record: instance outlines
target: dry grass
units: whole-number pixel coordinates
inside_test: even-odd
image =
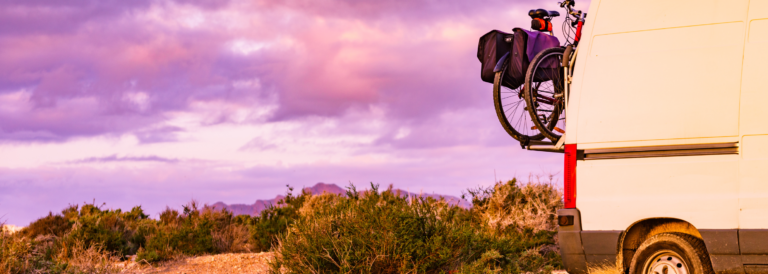
[[[6,232],[5,223],[2,221],[0,221],[0,250],[5,250],[10,233]],[[0,253],[0,273],[10,273],[10,267],[5,257],[7,256],[3,253]]]
[[[61,257],[62,261],[66,261],[68,265],[67,270],[73,273],[86,273],[99,274],[116,273],[121,270],[114,263],[120,260],[117,256],[105,251],[102,247],[95,245],[88,247],[81,241],[80,241],[71,246],[63,248],[59,256]]]
[[[228,225],[225,229],[212,231],[213,244],[216,250],[221,253],[228,252],[238,253],[243,252],[252,252],[253,247],[250,241],[250,234],[248,228],[244,225]]]
[[[188,257],[179,258],[171,261],[167,261],[153,265],[130,263],[125,266],[120,273],[143,274],[149,273],[162,274],[172,274],[182,273],[193,274],[197,273],[204,274],[264,274],[269,273],[269,267],[268,262],[273,258],[273,254],[268,252],[261,253],[234,253]]]
[[[34,240],[26,237],[13,236],[4,232],[0,236],[0,248],[6,251],[0,257],[0,273],[89,273],[97,274],[108,273],[116,273],[120,270],[113,265],[119,258],[97,245],[87,247],[81,240],[71,245],[56,246],[57,237],[52,235],[37,236]],[[52,261],[40,260],[49,253],[57,262]]]
[[[328,193],[324,193],[319,195],[312,195],[307,199],[299,210],[299,215],[303,217],[309,217],[314,214],[323,213],[327,212],[336,203],[340,196],[333,194]]]
[[[474,204],[482,214],[483,219],[492,227],[496,228],[500,231],[504,231],[508,228],[514,228],[520,231],[530,229],[535,232],[542,231],[555,231],[557,227],[556,222],[557,210],[562,207],[562,193],[558,188],[554,187],[553,176],[540,176],[529,176],[528,183],[520,184],[514,179],[505,183],[499,182],[494,185],[493,189],[478,189],[470,193],[478,200],[484,199],[484,201]],[[486,193],[494,193],[492,196]]]

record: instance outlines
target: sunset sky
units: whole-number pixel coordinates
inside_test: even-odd
[[[299,188],[321,182],[363,187],[372,182],[413,191],[461,196],[462,190],[518,176],[562,172],[562,155],[525,151],[503,131],[494,112],[491,84],[481,82],[476,54],[478,38],[490,30],[530,26],[527,10],[534,8],[560,9],[555,1],[489,0],[484,1],[430,0],[228,0],[130,0],[0,0],[0,221],[21,226],[52,211],[58,212],[69,204],[106,203],[106,208],[128,208],[139,204],[154,218],[166,205],[177,208],[193,198],[204,203],[252,203],[257,199],[268,199],[285,192],[287,184]],[[587,10],[586,1],[577,3],[578,8]],[[557,33],[562,18],[554,22]]]

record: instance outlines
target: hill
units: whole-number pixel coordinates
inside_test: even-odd
[[[271,205],[276,205],[279,200],[280,200],[286,197],[282,195],[278,195],[274,198],[265,200],[257,200],[252,204],[227,204],[221,201],[217,202],[212,205],[214,209],[219,210],[226,209],[236,215],[246,215],[255,216]],[[471,207],[471,203],[467,201],[454,196],[438,194],[428,194],[422,193],[420,194],[408,192],[400,189],[393,189],[394,192],[398,192],[404,196],[406,195],[410,197],[430,197],[436,199],[444,198],[449,204],[456,205],[465,208]],[[343,194],[347,190],[334,184],[328,184],[320,182],[311,187],[304,188],[303,190],[315,195],[324,193],[339,194]]]

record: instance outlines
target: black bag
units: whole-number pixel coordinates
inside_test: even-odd
[[[506,54],[510,51],[511,42],[507,42],[508,38],[512,38],[512,34],[507,33],[497,30],[493,30],[482,36],[479,40],[477,56],[481,63],[481,78],[484,82],[493,83],[495,76],[494,69],[498,61]]]
[[[524,84],[526,74],[530,61],[527,54],[528,34],[521,29],[515,28],[513,31],[513,39],[511,45],[510,55],[508,58],[508,64],[507,73],[504,78],[503,85],[513,89],[517,88]]]

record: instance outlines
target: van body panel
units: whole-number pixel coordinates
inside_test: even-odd
[[[740,115],[740,133],[742,137],[742,156],[740,168],[740,228],[749,230],[754,229],[768,229],[768,109],[765,105],[768,101],[768,71],[766,67],[768,63],[768,13],[768,0],[751,0],[749,10],[748,25],[743,66]],[[748,249],[745,254],[760,254]],[[759,234],[768,237],[768,233]]]
[[[768,101],[768,82],[766,78],[765,68],[768,64],[768,50],[768,19],[763,19],[750,22],[750,30],[749,39],[745,47],[745,53],[741,97],[741,115],[740,131],[742,135],[764,134],[768,134],[768,123],[764,122],[768,119],[768,110],[765,106],[765,102]]]
[[[742,255],[764,255],[768,254],[768,230],[764,229],[740,229],[739,232],[740,247],[740,251]]]
[[[740,195],[739,200],[740,210],[739,214],[740,222],[740,228],[745,229],[753,229],[768,228],[768,135],[754,135],[752,136],[744,136],[742,143],[742,155],[740,170]]]
[[[591,20],[587,23],[595,24],[593,35],[599,35],[615,33],[640,31],[722,23],[726,22],[743,21],[746,17],[749,0],[717,0],[713,1],[689,0],[651,0],[637,1],[615,0],[602,0],[597,14],[600,20]],[[700,42],[706,41],[702,39]]]
[[[759,19],[764,18],[768,18],[768,0],[750,0],[749,3],[749,10],[748,12],[749,20]]]
[[[699,233],[700,233],[710,255],[740,255],[739,244],[739,239],[738,230],[734,229],[699,229]]]
[[[739,155],[716,155],[714,156],[701,156],[578,161],[577,166],[577,207],[581,212],[582,226],[584,230],[625,230],[635,222],[646,219],[667,217],[684,220],[698,228],[719,229],[738,229],[739,196],[738,187]]]
[[[580,109],[578,142],[591,143],[626,141],[699,138],[710,137],[738,136],[739,96],[744,37],[744,22],[734,22],[706,25],[595,36],[591,45],[581,95],[581,104],[590,106]],[[703,94],[702,90],[718,90],[717,94]],[[703,37],[718,37],[703,43]]]
[[[614,256],[609,246],[616,242],[616,256],[622,249],[623,236],[612,237],[643,220],[671,218],[688,222],[700,233],[716,273],[768,273],[768,105],[768,49],[768,0],[651,0],[647,1],[595,0],[591,4],[577,58],[568,101],[566,144],[576,144],[581,156],[576,164],[576,208],[579,212],[580,247],[569,247],[571,260],[582,267],[582,260],[591,263]],[[693,148],[708,144],[714,146],[730,143],[732,147],[720,148],[722,155],[697,155]],[[662,147],[664,153],[655,152]]]
[[[559,250],[564,264],[569,273],[587,273],[587,268],[586,259],[581,238],[581,234],[582,230],[581,225],[580,214],[578,209],[560,209],[558,212],[558,216],[567,216],[573,218],[573,223],[569,225],[559,226],[558,231],[558,240],[560,244],[560,248]]]
[[[745,135],[768,134],[768,114],[768,110],[764,105],[768,100],[768,81],[766,78],[766,65],[768,65],[768,30],[768,0],[752,0],[750,4],[747,35],[744,54],[741,97],[740,122],[740,134]]]
[[[618,253],[618,242],[623,230],[615,230],[611,231],[582,231],[581,236],[584,247],[586,262],[591,265],[596,265],[609,263],[613,263]]]

